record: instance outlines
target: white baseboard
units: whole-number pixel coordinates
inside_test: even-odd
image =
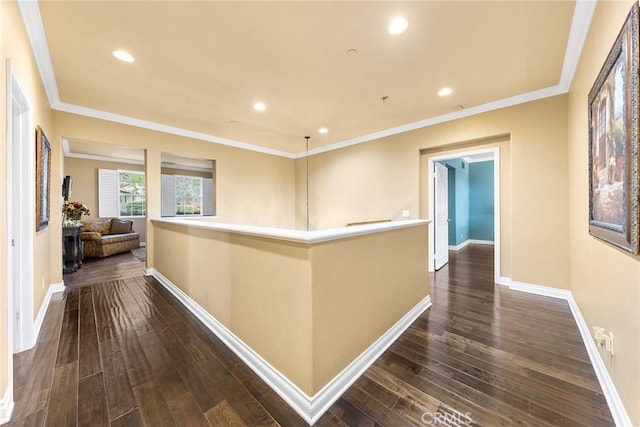
[[[574,298],[570,295],[568,302],[586,347],[591,362],[616,425],[622,427],[631,427],[632,424],[614,384],[595,343],[591,336],[590,329],[585,320]]]
[[[591,335],[590,329],[587,324],[570,290],[559,289],[551,287],[518,282],[506,277],[500,277],[498,284],[506,286],[510,289],[539,295],[557,298],[567,301],[584,343],[591,362],[616,425],[620,427],[631,427],[632,424],[608,371]]]
[[[11,389],[8,387],[5,392],[3,397],[0,401],[0,424],[4,424],[10,421],[12,413],[14,406],[14,402],[13,402]]]
[[[490,245],[492,246],[496,244],[495,243],[494,241],[484,240],[471,239],[467,239],[467,240],[463,242],[458,245],[452,246],[450,244],[449,249],[451,250],[458,251],[471,244]]]
[[[54,293],[60,292],[64,292],[64,281],[60,281],[62,282],[51,284],[48,288],[43,301],[38,312],[36,317],[34,323],[32,330],[33,332],[31,340],[28,344],[28,349],[33,348],[36,343],[48,308],[52,297]]]
[[[431,299],[428,295],[414,307],[383,335],[318,392],[313,396],[309,396],[301,390],[287,378],[194,301],[174,284],[153,268],[148,268],[145,274],[153,276],[220,339],[249,367],[261,378],[303,418],[308,424],[313,425],[322,415],[373,362],[427,309],[431,306]]]
[[[449,250],[453,250],[456,251],[460,250],[464,248],[470,244],[470,240],[467,240],[457,245],[449,245]]]
[[[568,290],[546,286],[530,284],[522,282],[514,281],[510,278],[506,277],[500,277],[498,284],[506,286],[510,289],[519,291],[566,300],[571,297],[571,292]]]
[[[146,242],[140,242],[140,248],[145,248],[146,246]]]

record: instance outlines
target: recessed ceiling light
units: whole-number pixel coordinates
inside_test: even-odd
[[[438,95],[442,97],[445,96],[452,94],[452,89],[448,87],[444,87],[438,91]]]
[[[388,27],[388,30],[390,34],[394,34],[394,35],[403,33],[408,28],[408,24],[407,20],[401,17],[395,17],[390,23]]]
[[[112,53],[114,57],[124,62],[130,63],[134,62],[134,57],[129,53],[123,50],[114,50]]]
[[[325,127],[321,127],[318,131],[318,133],[322,134],[326,134],[328,133],[328,129]]]
[[[255,102],[253,106],[254,110],[259,111],[265,111],[266,109],[266,105],[262,102]]]

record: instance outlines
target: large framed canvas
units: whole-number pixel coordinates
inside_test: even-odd
[[[50,191],[51,169],[51,150],[49,142],[40,126],[37,126],[36,131],[36,223],[36,231],[40,231],[48,226],[50,215]]]
[[[639,225],[638,129],[639,112],[638,101],[638,3],[635,2],[589,94],[588,101],[589,141],[589,233],[594,236],[629,252],[637,254],[639,249],[638,233]]]

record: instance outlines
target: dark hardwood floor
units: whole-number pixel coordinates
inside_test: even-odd
[[[11,426],[134,426],[145,425],[222,426],[263,425],[300,426],[307,425],[273,391],[152,278],[142,276],[143,266],[129,253],[85,263],[81,272],[65,275],[65,283],[73,285],[52,300],[36,347],[15,356],[15,408]],[[315,425],[322,426],[528,425],[535,426],[614,425],[567,302],[512,291],[493,285],[493,250],[487,246],[470,246],[452,255],[450,264],[430,278],[433,304],[335,404]]]

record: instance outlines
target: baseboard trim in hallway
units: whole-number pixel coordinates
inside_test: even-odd
[[[567,290],[544,286],[514,281],[510,278],[506,277],[500,277],[498,284],[509,288],[509,289],[533,294],[561,299],[567,301],[574,319],[577,325],[591,362],[616,425],[622,427],[631,427],[632,423],[626,411],[609,373],[591,335],[590,329],[585,320],[570,290]]]
[[[14,406],[14,403],[11,389],[8,386],[2,399],[0,402],[0,424],[4,424],[10,421]]]
[[[397,339],[419,316],[431,306],[431,298],[429,294],[406,314],[383,335],[361,354],[348,366],[312,397],[307,395],[281,373],[230,331],[168,279],[154,268],[148,268],[145,274],[152,276],[170,292],[245,363],[252,370],[261,378],[293,409],[310,425],[314,424],[331,406]]]
[[[53,294],[65,291],[64,281],[60,281],[62,282],[51,284],[48,288],[42,303],[35,319],[33,329],[33,334],[31,340],[28,347],[29,349],[33,348],[38,339],[43,323],[44,319],[52,298]]]

